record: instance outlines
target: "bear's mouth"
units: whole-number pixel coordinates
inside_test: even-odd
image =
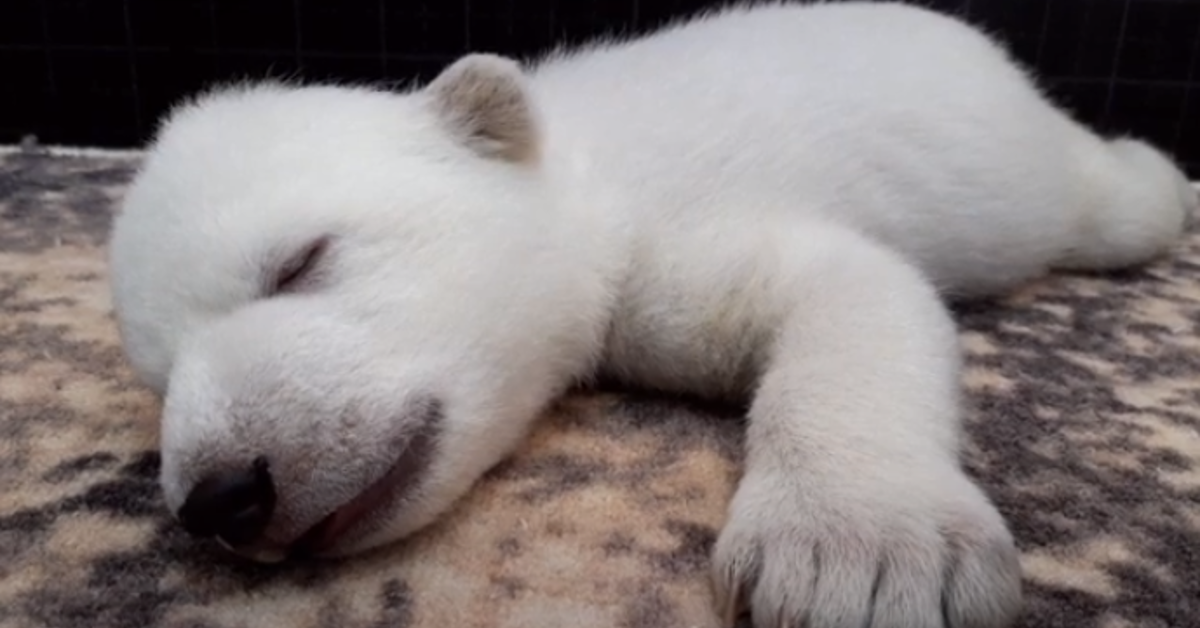
[[[369,519],[371,515],[383,510],[401,498],[404,491],[400,486],[417,471],[411,461],[414,457],[406,450],[388,472],[355,497],[330,513],[310,528],[292,543],[289,552],[292,556],[303,557],[320,555],[332,547],[359,523]]]
[[[419,429],[409,440],[394,464],[381,476],[355,497],[335,509],[298,537],[289,547],[289,555],[297,557],[321,556],[351,534],[360,536],[368,532],[370,523],[378,524],[383,514],[392,510],[412,496],[433,457],[441,415],[440,403],[426,403]]]

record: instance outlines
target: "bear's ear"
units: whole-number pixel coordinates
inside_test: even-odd
[[[525,86],[525,76],[516,62],[506,58],[485,54],[471,54],[462,58],[447,68],[425,88],[437,115],[450,132],[482,156],[517,162],[531,162],[537,160],[540,140],[536,113]]]

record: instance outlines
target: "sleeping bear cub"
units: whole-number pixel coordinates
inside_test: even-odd
[[[158,132],[113,229],[110,253],[115,305],[127,357],[148,386],[163,395],[161,480],[167,504],[188,531],[260,562],[294,555],[344,556],[401,539],[439,519],[485,472],[511,454],[550,401],[595,374],[683,394],[751,397],[744,472],[711,558],[717,616],[750,610],[755,626],[992,628],[1010,625],[1021,607],[1021,573],[1014,542],[998,510],[961,469],[960,354],[947,300],[994,295],[1051,269],[1114,269],[1153,260],[1180,238],[1198,197],[1165,155],[1139,140],[1100,138],[1051,105],[998,45],[957,20],[905,5],[847,3],[728,9],[674,25],[648,37],[558,52],[529,65],[482,53],[461,58],[427,84],[396,93],[359,87],[261,83],[209,91],[174,110]]]

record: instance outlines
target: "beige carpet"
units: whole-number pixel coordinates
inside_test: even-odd
[[[156,484],[157,403],[132,380],[119,351],[107,292],[104,242],[111,212],[136,163],[130,156],[59,156],[28,149],[0,156],[0,626],[176,628],[295,627],[715,627],[708,603],[706,560],[736,479],[740,432],[739,411],[629,393],[580,393],[555,410],[520,455],[494,472],[443,523],[409,543],[351,561],[268,568],[241,564],[208,546],[194,543],[165,515]],[[1000,304],[959,311],[970,359],[966,382],[972,394],[970,465],[1009,518],[1024,554],[1029,599],[1024,627],[1200,627],[1200,235],[1175,258],[1141,271],[1103,278],[1053,277]]]

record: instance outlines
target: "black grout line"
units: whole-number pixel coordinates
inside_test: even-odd
[[[45,1],[39,4],[39,16],[43,43],[41,47],[44,53],[47,77],[47,87],[51,97],[56,97],[58,93],[54,63],[52,56],[52,47],[49,24],[48,5]]]
[[[514,30],[516,14],[514,4],[515,0],[507,0],[506,4],[505,21],[505,26],[507,38],[511,39],[514,34]]]
[[[1115,99],[1117,76],[1120,67],[1129,13],[1132,0],[1124,0],[1118,37],[1114,48],[1109,80],[1109,84],[1103,116],[1104,124],[1110,123],[1113,104]]]
[[[132,109],[135,125],[138,129],[143,128],[142,115],[142,107],[138,76],[135,43],[130,14],[129,0],[122,0],[123,21],[125,34],[129,73],[131,83]]]
[[[1038,64],[1042,64],[1044,59],[1044,53],[1046,44],[1048,40],[1051,9],[1052,3],[1056,0],[1045,0],[1043,10],[1037,51],[1035,59]]]
[[[74,45],[66,44],[0,44],[0,52],[9,51],[23,51],[38,50],[50,52],[117,52],[130,50],[129,45],[105,45],[83,44]],[[151,45],[149,46],[136,46],[131,49],[136,52],[166,52],[171,49],[167,46]]]
[[[377,5],[377,15],[379,34],[379,39],[380,53],[379,57],[380,63],[380,70],[383,78],[390,78],[388,63],[388,52],[387,21],[386,0],[378,0]]]
[[[301,19],[301,4],[302,0],[292,0],[293,13],[294,45],[294,61],[297,67],[301,67],[302,48]]]
[[[463,39],[464,43],[462,52],[468,52],[472,50],[471,37],[471,21],[472,9],[471,0],[463,0],[463,14],[462,19]]]
[[[1084,0],[1084,12],[1081,19],[1080,35],[1073,49],[1071,58],[1072,64],[1072,71],[1078,71],[1081,58],[1086,48],[1086,35],[1088,27],[1091,23],[1094,5],[1095,0]]]
[[[1180,151],[1185,127],[1188,120],[1189,110],[1195,92],[1196,82],[1200,68],[1200,25],[1197,25],[1197,32],[1192,34],[1192,43],[1187,73],[1188,78],[1179,114],[1175,124],[1175,130],[1171,148],[1172,152],[1176,153]]]

